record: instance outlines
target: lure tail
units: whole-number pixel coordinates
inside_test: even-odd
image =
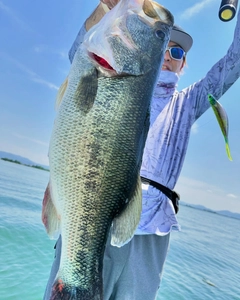
[[[225,145],[227,154],[227,155],[230,161],[232,161],[232,159],[229,146],[228,142],[227,140]]]

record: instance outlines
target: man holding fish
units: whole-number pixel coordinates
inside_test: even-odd
[[[142,156],[140,172],[141,178],[142,202],[141,217],[133,236],[129,234],[130,240],[125,237],[119,242],[118,237],[111,239],[115,229],[114,224],[111,228],[104,252],[102,273],[103,283],[103,296],[101,292],[92,298],[78,295],[78,288],[68,287],[64,281],[72,281],[65,275],[61,254],[66,247],[62,245],[62,240],[67,241],[65,236],[60,237],[56,245],[56,255],[45,294],[44,299],[66,299],[143,300],[152,300],[156,298],[160,284],[169,245],[170,231],[180,229],[176,216],[178,209],[178,203],[177,194],[172,191],[180,174],[186,153],[191,127],[194,123],[210,106],[208,99],[209,94],[213,95],[215,99],[219,99],[240,76],[240,22],[239,15],[233,41],[225,57],[218,61],[209,71],[204,78],[181,91],[177,91],[177,84],[186,63],[186,56],[193,43],[192,37],[178,26],[173,26],[168,44],[163,55],[164,59],[160,65],[161,70],[158,75],[152,96],[150,112],[150,124]],[[98,6],[82,27],[69,53],[71,64],[76,65],[81,45],[94,38],[94,26],[104,18],[111,17],[124,1],[110,0],[102,0]],[[115,71],[119,72],[116,63],[109,58],[103,57],[98,54],[93,56],[101,66],[97,69],[101,76],[97,78],[99,83],[104,76],[110,78]],[[51,196],[48,187],[45,194],[43,212],[44,224],[48,227],[49,218],[46,207],[51,198],[55,198],[58,193],[54,191],[57,185],[57,180],[53,169],[52,173]],[[143,12],[149,17],[146,22],[152,19],[157,22],[156,11],[161,10],[147,1],[143,1]],[[88,103],[80,117],[85,118],[94,107],[93,103]],[[54,156],[50,150],[50,169],[55,167]],[[125,35],[126,41],[131,44],[132,40],[130,36]],[[169,15],[164,22],[171,27]],[[160,36],[160,31],[164,31],[163,27],[155,33]],[[126,72],[124,68],[120,76],[124,77]],[[137,72],[129,73],[130,77],[135,76]],[[57,207],[58,216],[64,219]],[[128,217],[132,218],[134,214],[132,210]],[[116,35],[119,34],[118,29],[114,27]],[[90,92],[94,94],[94,85]],[[92,74],[91,79],[90,83],[94,82]],[[118,178],[114,178],[117,186]],[[87,178],[90,185],[91,178]],[[61,292],[66,289],[68,293]],[[64,170],[69,172],[69,167]],[[134,182],[134,188],[138,186]]]

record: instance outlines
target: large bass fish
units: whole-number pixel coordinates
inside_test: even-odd
[[[49,151],[51,196],[43,207],[43,218],[49,235],[60,229],[62,237],[62,250],[59,270],[52,288],[51,299],[73,299],[98,300],[103,298],[102,273],[103,256],[107,238],[111,228],[112,244],[119,247],[131,239],[138,224],[141,211],[141,184],[139,174],[142,156],[149,125],[149,109],[154,86],[161,66],[173,23],[173,18],[169,11],[158,4],[147,0],[122,0],[96,25],[86,34],[85,39],[75,55],[68,78],[59,91],[59,106],[52,132]]]

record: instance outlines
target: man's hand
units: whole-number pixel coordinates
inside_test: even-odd
[[[110,9],[111,9],[121,0],[100,0],[100,3],[95,10],[86,21],[85,25],[87,31],[92,27],[99,22],[106,13],[107,11],[107,6],[109,10]],[[104,6],[101,4],[105,4]]]
[[[109,9],[111,9],[121,0],[100,0],[101,2],[107,5]]]

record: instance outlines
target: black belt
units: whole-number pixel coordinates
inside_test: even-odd
[[[146,178],[145,177],[141,177],[142,184],[143,183],[147,183],[156,188],[166,195],[172,202],[175,210],[176,215],[177,214],[179,209],[179,205],[178,201],[180,200],[180,195],[174,191],[165,186],[161,185],[161,184]]]

